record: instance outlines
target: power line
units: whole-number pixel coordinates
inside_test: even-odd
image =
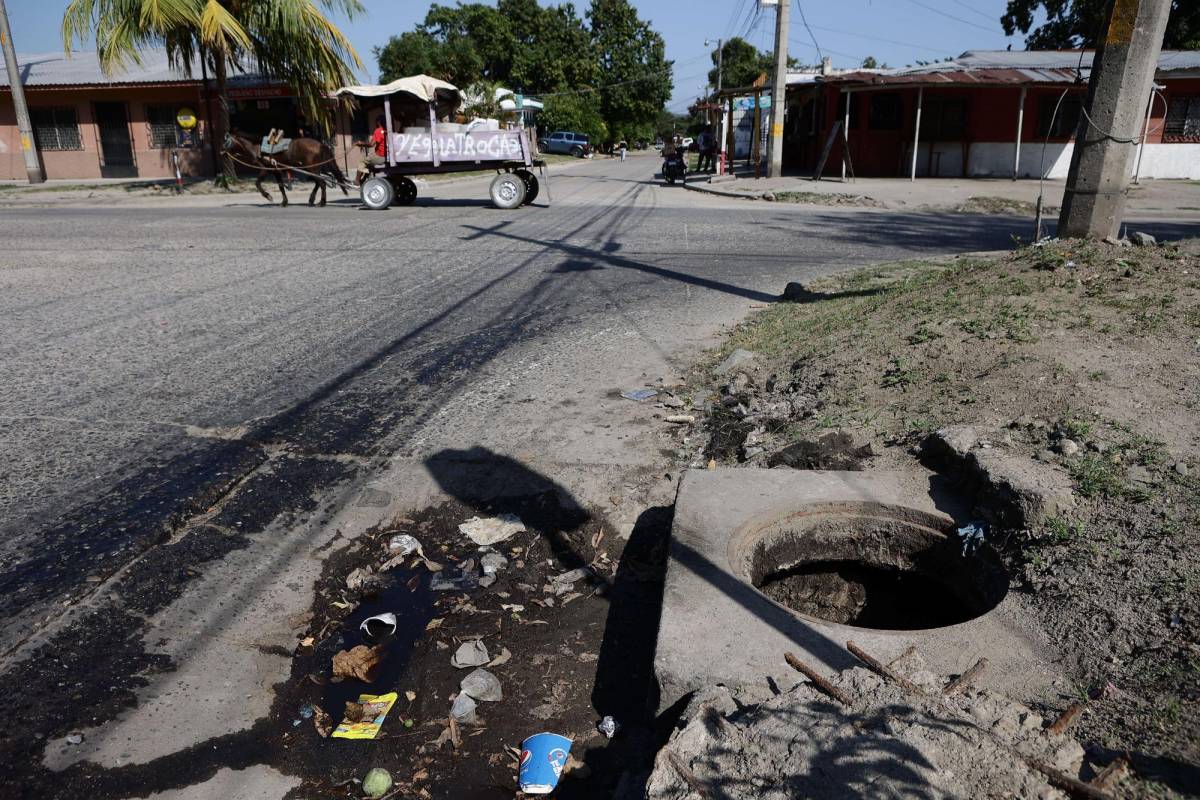
[[[823,60],[823,55],[819,44],[814,34],[812,29],[807,22],[800,0],[796,0],[796,6],[803,24],[805,28],[808,32],[814,46],[816,48],[819,59]],[[788,0],[778,0],[781,2],[785,2]]]
[[[907,0],[911,3],[932,12],[961,23],[967,25],[995,34],[997,32],[995,28],[986,27],[969,20],[954,15],[940,9],[917,0]]]
[[[914,48],[931,52],[946,53],[945,47],[931,47],[903,41],[869,35],[847,30],[822,26],[811,26],[813,29],[855,37],[860,39],[869,40]]]
[[[997,21],[991,14],[981,11],[962,0],[952,0],[950,1],[990,21],[995,22]]]
[[[825,52],[860,62],[863,60],[863,57],[848,53],[828,48],[826,48]],[[789,43],[802,47],[810,48],[814,46],[809,43],[795,39],[789,39]]]

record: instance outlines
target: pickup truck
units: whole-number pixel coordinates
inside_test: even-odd
[[[568,154],[580,158],[586,157],[591,151],[589,137],[581,133],[566,131],[557,131],[538,140],[539,151],[543,153],[553,153]]]

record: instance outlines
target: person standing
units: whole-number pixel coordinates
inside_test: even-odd
[[[621,140],[618,145],[620,159],[622,162],[626,160],[627,150],[627,143],[625,140]]]

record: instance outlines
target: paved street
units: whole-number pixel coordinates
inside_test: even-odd
[[[3,670],[35,694],[70,680],[83,686],[71,713],[97,723],[171,695],[170,690],[131,675],[167,671],[193,678],[227,668],[233,655],[202,644],[235,641],[247,621],[234,617],[241,586],[289,610],[305,608],[313,571],[311,551],[337,528],[363,527],[419,503],[438,487],[403,477],[428,473],[430,459],[510,457],[586,496],[668,463],[651,428],[613,391],[680,374],[724,326],[777,297],[785,283],[880,260],[1008,247],[1029,225],[1015,218],[838,210],[731,200],[654,182],[655,158],[572,165],[551,180],[552,206],[505,212],[489,207],[483,181],[436,185],[412,207],[372,214],[345,200],[324,209],[270,207],[249,195],[114,206],[6,209],[0,219],[0,648]],[[172,712],[189,720],[188,730],[147,734],[132,754],[126,740],[80,752],[102,766],[152,761],[253,722],[266,700],[240,702],[238,715],[192,716],[176,693]],[[38,645],[80,635],[97,637],[51,674],[26,668]],[[264,687],[287,660],[253,653]],[[161,631],[204,628],[204,637],[149,637],[144,619]]]

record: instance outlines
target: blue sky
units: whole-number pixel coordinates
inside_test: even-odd
[[[895,66],[953,56],[967,49],[1022,49],[1023,39],[1005,37],[998,21],[1006,5],[1005,0],[840,0],[836,2],[801,0],[801,6],[818,45],[837,67],[857,66],[866,55]],[[680,111],[700,92],[710,65],[704,40],[741,35],[762,49],[771,49],[774,33],[774,8],[755,11],[757,0],[633,0],[642,17],[649,20],[666,40],[668,57],[675,61],[675,90],[670,107]],[[413,0],[363,0],[368,14],[343,26],[373,76],[375,65],[370,49],[423,20],[430,3]],[[19,52],[43,52],[60,50],[59,25],[67,0],[7,0],[14,41]],[[817,51],[794,6],[791,13],[789,52],[807,62],[818,62]],[[576,5],[586,10],[586,1]]]

